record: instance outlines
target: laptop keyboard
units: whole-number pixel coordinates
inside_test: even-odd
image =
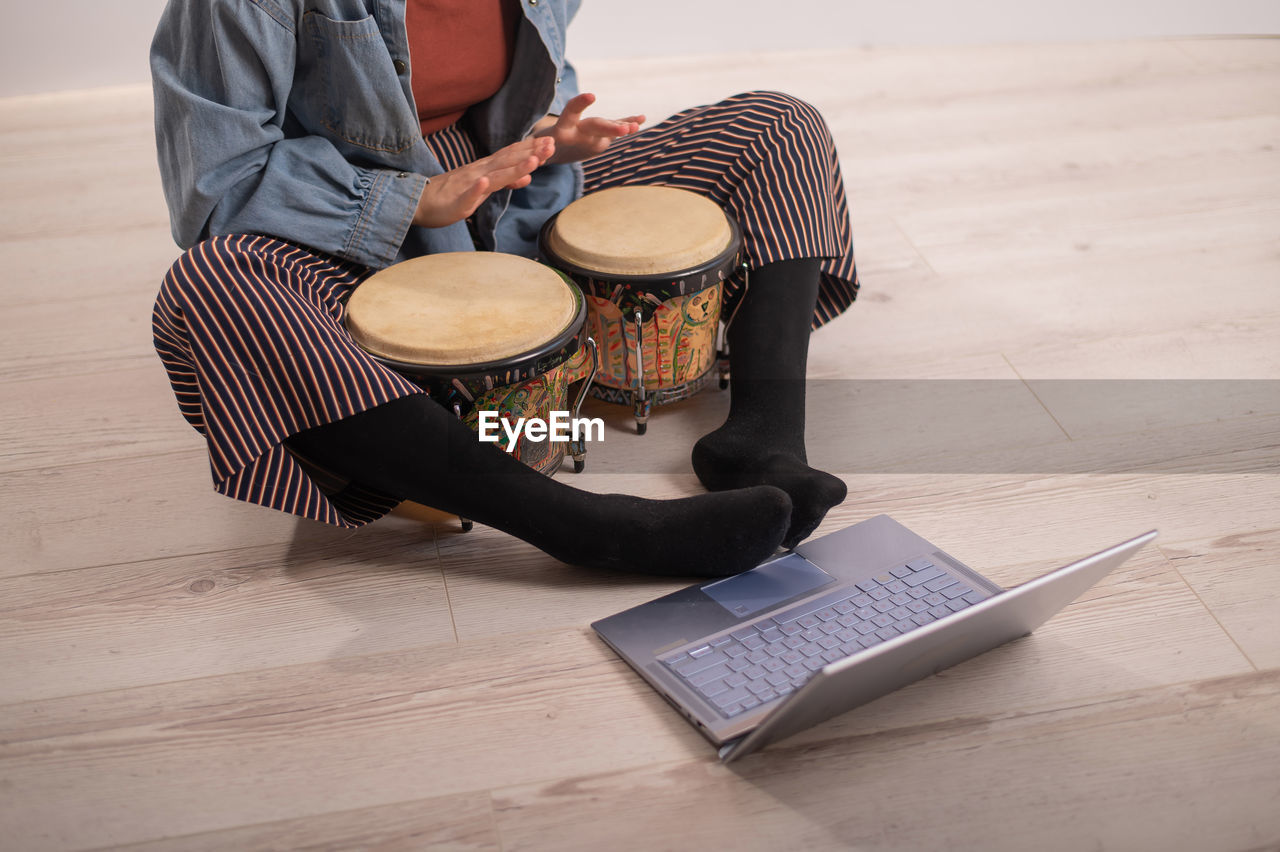
[[[990,596],[986,591],[976,589],[926,559],[917,559],[842,590],[835,596],[820,597],[720,635],[694,647],[659,659],[673,672],[728,719],[799,688],[820,668],[968,607]]]

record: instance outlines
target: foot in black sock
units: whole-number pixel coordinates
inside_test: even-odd
[[[685,576],[728,576],[751,568],[773,555],[791,525],[792,504],[786,492],[766,485],[672,500],[653,500],[618,494],[595,495],[566,522],[579,528],[580,533],[566,535],[554,530],[540,530],[538,535],[528,535],[519,529],[509,530],[560,560],[578,566],[636,573]]]
[[[786,491],[792,502],[792,518],[782,545],[792,548],[814,531],[829,509],[844,500],[848,490],[841,479],[808,466],[804,440],[805,429],[806,367],[810,330],[820,283],[818,260],[805,258],[767,264],[752,272],[749,285],[727,331],[732,371],[730,412],[724,425],[699,440],[692,451],[692,466],[702,482],[712,491],[768,484]]]
[[[694,446],[691,459],[694,470],[705,486],[713,492],[759,485],[771,485],[786,492],[792,503],[791,519],[781,545],[790,549],[809,536],[817,527],[830,509],[843,501],[847,495],[847,485],[837,477],[809,466],[794,453],[778,452],[760,457],[757,443],[732,434],[727,428],[722,427],[700,439]]]
[[[586,567],[666,575],[725,576],[749,569],[773,555],[791,526],[792,502],[785,491],[765,485],[674,500],[654,500],[615,494],[597,494],[576,489],[538,473],[492,445],[480,443],[474,433],[435,402],[416,394],[292,436],[287,445],[299,455],[365,486],[465,517],[519,537],[564,562]]]

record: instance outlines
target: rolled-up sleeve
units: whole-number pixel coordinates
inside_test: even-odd
[[[296,22],[270,0],[174,0],[167,6],[153,41],[151,53],[158,160],[175,241],[185,248],[211,236],[233,233],[260,233],[288,239],[367,266],[384,267],[394,261],[407,232],[427,177],[413,172],[364,166],[349,162],[331,141],[319,135],[287,135],[288,105],[294,79],[297,50]]]

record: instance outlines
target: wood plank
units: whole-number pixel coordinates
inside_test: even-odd
[[[0,383],[79,377],[147,367],[158,374],[162,368],[151,344],[151,306],[155,293],[117,292],[68,303],[60,300],[15,305],[0,320]],[[91,390],[95,381],[79,379],[82,391]],[[7,389],[6,395],[21,395],[21,390]]]
[[[1031,380],[1027,384],[1054,419],[1073,439],[1141,432],[1149,434],[1176,433],[1180,428],[1197,424],[1221,424],[1251,418],[1260,423],[1280,412],[1280,382],[1279,378],[1268,380],[1140,380],[1136,381],[1054,380]],[[1280,448],[1276,448],[1269,468],[1280,473]]]
[[[881,112],[917,102],[945,103],[952,100],[1021,91],[1054,92],[1065,89],[1093,89],[1144,76],[1172,82],[1192,72],[1204,73],[1204,67],[1170,42],[1148,42],[1024,45],[1006,45],[994,50],[987,47],[887,47],[766,53],[732,53],[647,59],[591,60],[577,63],[582,88],[599,93],[601,114],[641,112],[656,120],[694,103],[707,103],[732,93],[754,89],[784,90],[812,100],[826,111],[856,127],[869,111]]]
[[[977,274],[980,270],[1014,266],[1027,270],[1068,263],[1086,253],[1093,257],[1158,258],[1171,244],[1183,251],[1274,241],[1280,217],[1280,204],[1275,199],[1280,189],[1280,156],[1270,156],[1264,175],[1253,165],[1232,182],[1219,178],[1197,185],[1127,188],[1055,198],[934,209],[904,214],[896,219],[933,269],[943,276],[952,273]],[[976,243],[986,247],[980,255],[972,250]]]
[[[1049,118],[1036,138],[991,133],[986,139],[953,139],[949,147],[917,150],[912,138],[923,134],[928,117],[922,112],[917,133],[901,128],[902,146],[860,144],[854,147],[844,167],[848,179],[857,187],[852,201],[857,208],[872,208],[896,214],[943,206],[982,205],[1006,201],[1078,196],[1112,190],[1117,186],[1177,185],[1235,172],[1243,162],[1252,161],[1264,170],[1271,161],[1279,118],[1274,113],[1198,120],[1191,116],[1179,127],[1127,124],[1121,132],[1114,127],[1079,129]],[[931,141],[949,137],[945,127],[930,132]]]
[[[1166,388],[1146,382],[1117,382],[1115,387],[1079,383],[1030,383],[1048,409],[1022,411],[1021,394],[1031,394],[1027,385],[1017,382],[926,380],[879,388],[870,382],[845,382],[847,386],[824,391],[825,384],[816,385],[820,399],[810,404],[807,445],[810,462],[818,467],[845,475],[899,473],[947,475],[988,474],[1280,473],[1280,416],[1230,408],[1258,401],[1274,411],[1276,392],[1270,383],[1254,389],[1184,384]],[[1223,406],[1203,409],[1180,407],[1174,394],[1186,390],[1187,400]]]
[[[976,276],[964,275],[947,277],[950,293],[934,292],[945,288],[922,285],[909,293],[927,292],[939,309],[956,311],[957,323],[999,342],[1005,350],[1055,341],[1121,337],[1167,330],[1188,331],[1205,324],[1256,320],[1280,314],[1280,299],[1268,284],[1280,274],[1280,257],[1272,240],[1233,246],[1217,246],[1209,250],[1173,247],[1165,254],[1136,262],[1117,257],[1103,257],[1084,251],[1076,262],[1028,273],[1016,268]],[[1151,371],[1161,377],[1178,376],[1169,364],[1164,371]],[[917,297],[909,307],[919,307],[923,300]]]
[[[0,561],[0,578],[222,551],[275,543],[317,544],[342,542],[349,538],[372,543],[387,535],[431,536],[420,523],[408,519],[392,518],[352,532],[223,497],[213,490],[205,450],[157,456],[141,457],[0,474],[0,502],[12,508],[0,521],[0,537],[5,543],[6,560]]]
[[[1279,551],[1280,530],[1270,529],[1232,533],[1224,528],[1223,534],[1211,538],[1162,547],[1171,563],[1194,590],[1227,632],[1256,666],[1265,669],[1280,667],[1280,632],[1277,628],[1277,613],[1280,602],[1280,578],[1275,569],[1275,555]]]
[[[70,139],[54,136],[62,144],[50,144],[50,134],[73,127],[92,129],[95,140],[107,145],[117,144],[121,140],[139,140],[153,134],[153,106],[150,85],[134,85],[0,98],[0,136],[4,141],[4,159],[9,162],[23,160],[34,155],[84,156],[84,138]]]
[[[344,660],[389,651],[456,641],[447,590],[429,527],[405,526],[400,533],[326,540],[294,541],[188,556],[0,579],[0,703],[12,703],[313,662],[342,666]]]
[[[1280,325],[1280,314],[1257,314],[1252,316],[1209,321],[1176,329],[1137,330],[1127,335],[1080,336],[1074,339],[1047,339],[1008,350],[1007,356],[1020,375],[1027,380],[1080,379],[1138,379],[1154,377],[1173,379],[1228,379],[1272,382],[1280,376],[1280,347],[1276,346],[1276,330]]]
[[[178,452],[202,445],[204,441],[182,419],[159,361],[142,368],[116,370],[98,375],[38,379],[4,385],[8,404],[0,416],[0,473]]]
[[[103,234],[146,228],[168,232],[168,215],[155,163],[154,142],[140,136],[117,149],[101,152],[110,157],[110,168],[105,170],[100,161],[60,149],[46,156],[35,156],[25,162],[0,164],[0,180],[7,192],[26,201],[21,205],[6,205],[0,212],[0,232],[6,241],[37,239],[74,227],[78,233]]]
[[[943,97],[891,97],[874,109],[874,121],[867,121],[856,88],[845,94],[813,99],[829,120],[836,143],[845,158],[862,151],[874,154],[893,152],[897,143],[899,153],[969,149],[987,144],[1024,146],[1031,149],[1057,136],[1072,138],[1112,130],[1117,146],[1123,145],[1125,131],[1135,128],[1150,130],[1160,127],[1173,134],[1186,125],[1275,115],[1275,99],[1279,86],[1272,71],[1259,70],[1214,73],[1194,72],[1175,77],[1139,73],[1130,78],[1059,88],[1010,84],[1003,91],[962,93]],[[1205,167],[1211,170],[1223,164],[1210,162]]]
[[[1272,529],[1275,525],[1273,507],[1280,498],[1280,477],[1270,474],[1202,474],[1057,475],[1045,476],[999,474],[983,475],[871,474],[848,477],[849,499],[830,513],[820,530],[828,532],[883,511],[1002,585],[1012,585],[1155,527],[1161,530],[1161,546],[1224,535]],[[1021,566],[1015,572],[1001,566]]]
[[[8,242],[42,238],[72,230],[77,234],[107,233],[147,226],[167,232],[167,217],[156,164],[150,88],[134,86],[107,90],[0,99],[0,136],[5,154],[0,159],[0,183],[10,197],[23,199],[23,203],[6,205],[0,213],[0,241]],[[86,156],[85,127],[92,128],[93,156]],[[77,116],[75,137],[65,135],[70,115]],[[69,144],[50,144],[50,138],[73,139]]]
[[[448,579],[453,617],[461,642],[486,637],[584,626],[595,620],[687,586],[694,578],[649,577],[596,571],[565,565],[523,542],[492,529],[478,526],[466,536],[440,536],[441,561]]]
[[[833,363],[847,358],[848,379],[1001,378],[998,372],[949,371],[951,362],[1009,360],[1013,369],[1005,375],[1036,379],[1271,379],[1279,375],[1275,331],[1280,311],[1269,311],[1271,296],[1252,295],[1256,283],[1273,280],[1280,264],[1239,267],[1199,288],[1190,276],[1160,292],[1157,274],[1125,273],[1126,262],[1030,274],[1017,281],[1004,274],[979,283],[968,277],[946,277],[935,286],[927,283],[883,287],[881,301],[859,301],[830,336],[820,329],[812,345],[830,347]],[[948,318],[948,322],[923,323],[921,314]],[[1205,292],[1221,292],[1221,299],[1204,299]],[[1187,264],[1192,275],[1199,264]]]
[[[55,336],[67,333],[59,325],[78,321],[85,313],[76,303],[86,301],[98,308],[97,325],[106,335],[119,333],[115,314],[149,323],[150,307],[164,274],[180,253],[166,228],[150,224],[139,227],[127,226],[100,233],[67,232],[64,228],[52,233],[7,240],[0,229],[0,257],[11,272],[1,285],[14,307],[49,304],[62,305],[67,313],[31,314],[12,320],[8,311],[2,319],[6,335],[26,334],[23,344],[34,344],[41,334]],[[29,319],[41,325],[35,329],[23,328]],[[5,340],[3,352],[10,354],[13,341]]]
[[[330,850],[334,851],[416,849],[499,852],[501,845],[493,823],[490,798],[487,793],[477,792],[348,811],[325,812],[295,819],[114,847],[131,852],[163,852],[167,850],[218,852],[229,849],[283,850],[287,849]]]
[[[819,742],[777,746],[731,770],[706,759],[589,775],[495,791],[495,814],[505,850],[596,849],[626,837],[643,838],[647,848],[844,849],[954,848],[1071,850],[1084,848],[1261,849],[1280,844],[1280,812],[1273,808],[1280,786],[1270,768],[1280,757],[1270,722],[1280,710],[1280,673],[1273,671],[1199,683],[1181,684],[1031,713],[1016,711],[866,735],[852,733]]]
[[[704,752],[705,742],[649,689],[625,676],[625,668],[603,645],[579,629],[490,642],[424,648],[6,706],[0,717],[0,757],[7,789],[0,801],[0,821],[23,850],[70,849],[144,841],[304,817],[334,809],[353,810],[611,769]]]
[[[1237,38],[1210,38],[1177,40],[1175,46],[1205,67],[1233,70],[1244,69],[1274,69],[1280,66],[1280,41],[1273,37]]]

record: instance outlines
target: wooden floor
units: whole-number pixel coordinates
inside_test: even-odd
[[[885,511],[1006,586],[1155,526],[1161,539],[1034,635],[903,690],[724,769],[708,744],[592,635],[588,622],[683,584],[568,568],[495,531],[391,518],[351,535],[214,495],[200,441],[181,421],[149,341],[149,308],[160,276],[174,257],[154,163],[149,94],[137,89],[0,101],[0,237],[5,309],[0,317],[0,845],[7,849],[745,849],[1280,849],[1280,153],[1280,39],[820,53],[586,65],[579,70],[607,113],[662,113],[750,88],[782,88],[815,102],[829,119],[845,162],[864,292],[854,310],[815,336],[811,364],[824,412],[809,424],[814,461],[842,473],[851,491],[824,531]],[[714,392],[657,416],[644,439],[629,435],[620,411],[575,485],[659,496],[696,494],[686,448],[724,410],[725,396]],[[1075,406],[1069,380],[1137,380],[1154,401]],[[949,398],[967,413],[966,448],[957,456],[951,430],[930,426]],[[989,408],[971,396],[993,388],[1021,397]],[[871,389],[910,390],[906,408]]]

